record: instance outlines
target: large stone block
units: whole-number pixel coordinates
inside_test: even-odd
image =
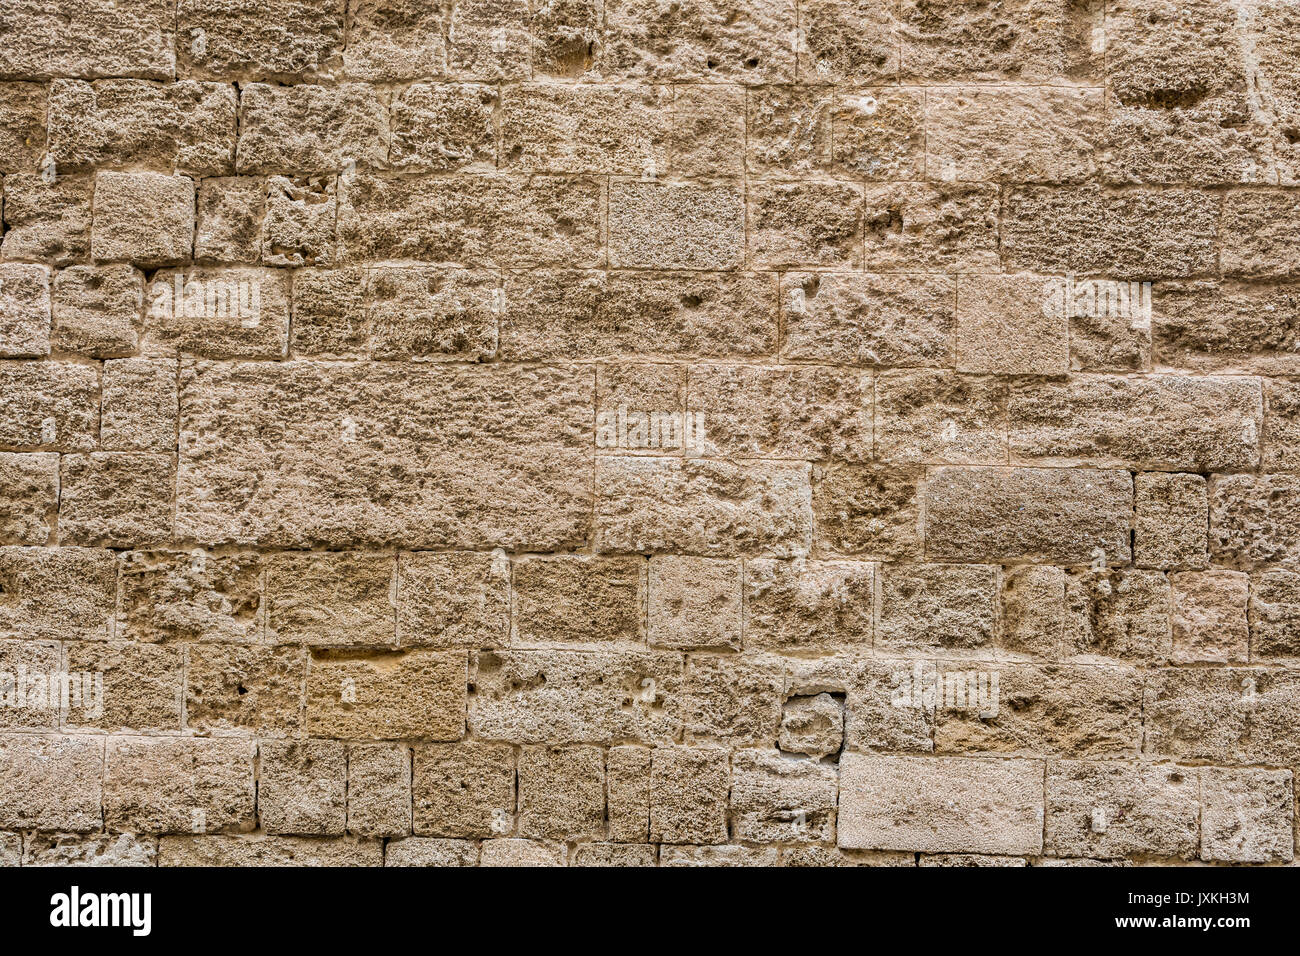
[[[925,852],[968,852],[1004,854],[1037,854],[1042,850],[1043,764],[1036,760],[947,757],[900,757],[845,754],[841,760],[841,782],[837,845],[851,849],[900,849]]]
[[[586,537],[590,519],[590,430],[593,378],[590,372],[541,369],[450,369],[395,363],[340,365],[298,363],[197,365],[184,370],[181,391],[181,454],[177,494],[178,535],[202,541],[286,545],[525,546],[544,551]]]

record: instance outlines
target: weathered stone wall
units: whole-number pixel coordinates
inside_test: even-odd
[[[1273,0],[4,0],[0,18],[0,857],[10,863],[276,864],[1024,864],[1292,861],[1300,699],[1300,8]]]

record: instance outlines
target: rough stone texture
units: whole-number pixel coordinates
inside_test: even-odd
[[[35,865],[752,866],[1294,865],[1300,691],[1300,12],[1281,0],[3,0],[0,39],[0,863]]]
[[[1065,760],[1049,762],[1046,781],[1047,799],[1044,850],[1054,857],[1108,858],[1150,854],[1159,856],[1190,858],[1196,856],[1199,810],[1197,769],[1167,765]]]

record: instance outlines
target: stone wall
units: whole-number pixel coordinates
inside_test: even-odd
[[[5,0],[0,28],[0,858],[10,863],[274,864],[1049,865],[1130,862],[1286,863],[1293,858],[1300,701],[1300,10],[1272,0]]]

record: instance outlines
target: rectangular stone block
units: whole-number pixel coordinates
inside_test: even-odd
[[[1251,575],[1248,615],[1250,631],[1251,653],[1253,658],[1300,658],[1300,573],[1283,569],[1268,569]]]
[[[402,646],[475,647],[503,644],[509,640],[511,571],[509,562],[503,553],[447,552],[413,552],[399,554],[397,586],[397,637]]]
[[[910,80],[939,81],[992,81],[1030,83],[1097,82],[1103,59],[1096,45],[1095,31],[1102,28],[1104,5],[1093,0],[1063,4],[1049,0],[1016,0],[1007,4],[991,0],[965,2],[956,7],[939,9],[924,0],[903,0],[896,8],[898,38],[901,46],[902,76]]]
[[[1218,234],[1218,200],[1216,194],[1183,189],[1138,189],[1111,194],[1092,186],[1054,188],[1028,186],[1013,189],[1008,196],[1002,220],[1002,250],[1008,268],[1048,274],[1082,273],[1112,276],[1121,281],[1187,277],[1215,272],[1215,251]]]
[[[266,833],[290,833],[310,835],[341,835],[346,827],[347,749],[341,742],[330,740],[293,741],[262,741],[258,748],[258,820]]]
[[[746,95],[744,88],[737,85],[687,84],[673,86],[674,96],[671,153],[674,174],[680,175],[740,175],[745,169]]]
[[[597,839],[603,837],[605,828],[605,752],[596,746],[546,746],[522,748],[518,761],[519,813],[518,832],[525,837],[560,840]]]
[[[1137,854],[1189,858],[1196,855],[1199,815],[1199,769],[1127,763],[1062,760],[1049,762],[1047,777],[1047,812],[1044,850],[1058,857],[1118,858]]]
[[[405,745],[365,744],[349,746],[348,751],[347,825],[348,831],[364,836],[384,837],[404,836],[412,832],[412,753]]]
[[[91,77],[106,76],[142,77],[169,80],[176,74],[174,7],[166,0],[96,0],[72,6],[44,4],[38,0],[20,0],[7,6],[0,20],[0,33],[12,38],[0,53],[0,75],[44,79],[63,76]]]
[[[1098,555],[1111,564],[1128,562],[1133,490],[1131,476],[1125,471],[1090,469],[982,468],[934,468],[925,486],[926,528],[926,553],[929,558],[944,561],[1011,559],[1031,559],[1047,563],[1074,564],[1090,562]]]
[[[645,561],[639,557],[611,557],[576,555],[556,555],[543,557],[526,557],[515,563],[513,570],[513,633],[510,642],[518,644],[585,643],[616,642],[638,643],[644,640],[647,593]]]
[[[748,256],[751,267],[765,269],[830,267],[853,271],[860,267],[863,229],[862,194],[856,184],[840,182],[755,182],[748,186]]]
[[[596,537],[598,550],[620,552],[677,551],[715,556],[751,552],[780,557],[806,554],[811,545],[812,527],[808,465],[788,462],[727,462],[671,458],[598,456],[596,462]]]
[[[43,158],[46,141],[47,89],[45,85],[38,83],[2,82],[0,86],[0,107],[9,122],[0,136],[0,172],[8,173],[21,172],[38,166]]]
[[[1211,559],[1215,562],[1245,567],[1274,562],[1292,563],[1300,557],[1300,507],[1295,494],[1300,490],[1300,476],[1287,474],[1253,475],[1215,476],[1210,489],[1210,541]]]
[[[476,738],[528,744],[561,741],[592,743],[623,741],[661,742],[677,739],[683,727],[683,662],[680,654],[637,650],[600,651],[502,650],[479,652],[471,677],[475,689],[469,712],[469,728]]]
[[[590,424],[594,375],[579,370],[442,368],[394,363],[343,365],[297,362],[280,364],[232,363],[186,367],[181,384],[181,456],[177,492],[178,534],[203,542],[234,541],[272,545],[455,547],[523,546],[543,552],[586,537],[591,518]]]
[[[453,179],[411,177],[377,173],[360,172],[342,178],[338,222],[341,260],[384,259],[458,263],[470,266],[524,268],[557,265],[584,268],[603,264],[602,185],[592,178],[478,176]]]
[[[446,71],[448,12],[441,0],[360,0],[349,10],[350,28],[343,60],[345,74],[374,82],[388,82],[440,75]]]
[[[87,695],[83,676],[81,707],[71,706],[65,720],[65,727],[132,732],[178,732],[182,730],[184,685],[184,653],[179,648],[121,642],[88,642],[64,644],[64,669],[70,674],[93,675],[95,693]],[[88,705],[86,697],[100,698]]]
[[[896,82],[899,66],[897,27],[893,5],[887,0],[811,0],[799,4],[799,78],[806,82]]]
[[[215,836],[163,836],[159,842],[159,865],[167,867],[201,866],[250,867],[350,867],[383,865],[383,841],[346,838],[324,838],[251,835],[247,837]]]
[[[82,455],[67,455],[63,457],[60,489],[60,539],[71,544],[98,545],[121,548],[154,547],[165,544],[171,540],[173,509],[172,490],[175,486],[176,467],[174,455],[142,452],[98,452]]]
[[[828,86],[775,86],[754,89],[747,96],[746,121],[747,125],[746,166],[750,173],[760,175],[765,173],[795,175],[804,175],[829,168],[831,161],[831,137],[834,89]]]
[[[104,866],[121,867],[153,867],[157,865],[158,849],[158,838],[128,834],[94,834],[83,836],[59,834],[29,837],[27,849],[23,855],[23,866],[60,867]]]
[[[1154,361],[1156,368],[1183,369],[1191,371],[1275,375],[1290,375],[1300,373],[1300,299],[1293,284],[1202,280],[1187,282],[1157,283],[1151,287]]]
[[[395,166],[434,171],[494,171],[497,165],[497,133],[493,118],[498,106],[498,90],[488,85],[415,83],[394,94],[392,99],[391,142],[389,157]]]
[[[302,174],[340,170],[352,163],[361,166],[385,165],[388,157],[388,105],[385,95],[367,83],[345,83],[331,87],[311,84],[281,86],[253,83],[240,88],[240,132],[236,164],[239,173],[291,173]]]
[[[1135,563],[1142,567],[1181,569],[1198,569],[1208,566],[1208,503],[1206,479],[1200,475],[1145,472],[1135,476],[1135,512],[1134,551]]]
[[[1259,460],[1264,397],[1258,379],[1161,376],[1142,378],[1088,376],[1061,383],[1042,381],[1018,383],[1011,389],[1008,411],[1009,443],[1014,462],[1066,465],[1127,466],[1137,469],[1198,471],[1228,471],[1254,468]]]
[[[607,798],[606,810],[609,838],[620,843],[638,843],[648,840],[651,766],[653,750],[644,747],[628,746],[616,746],[608,749],[606,759]]]
[[[145,266],[162,266],[184,261],[191,257],[194,237],[195,185],[188,177],[145,172],[101,172],[96,174],[91,235],[91,255],[97,260],[124,260]]]
[[[1068,372],[1070,331],[1068,315],[1059,279],[1027,274],[961,277],[957,288],[956,368],[965,372],[1028,375],[1061,375]]]
[[[1107,758],[1138,757],[1142,735],[1142,675],[1135,668],[1100,666],[1059,667],[1055,666],[952,663],[941,666],[936,714],[935,751],[948,753]]]
[[[727,840],[727,816],[730,772],[727,751],[721,748],[668,746],[656,748],[651,755],[649,826],[651,842],[665,844],[721,844]]]
[[[194,256],[198,261],[228,264],[249,264],[258,262],[261,255],[261,235],[268,197],[268,183],[265,177],[214,177],[201,180],[198,189],[196,230]]]
[[[102,413],[100,445],[107,450],[152,451],[172,451],[176,444],[178,409],[177,391],[178,367],[174,361],[131,358],[105,362],[102,380]]]
[[[83,708],[92,713],[103,704],[102,694],[96,694],[93,674],[88,685],[78,674],[76,681],[62,679],[62,648],[58,642],[3,638],[0,642],[0,715],[0,726],[5,729],[57,731],[63,722],[70,718],[69,711],[75,708],[75,716],[80,718]],[[64,686],[68,688],[67,705],[64,700]]]
[[[448,61],[451,71],[457,78],[475,80],[522,80],[529,74],[529,6],[526,0],[466,0],[454,5],[450,13]]]
[[[112,551],[70,547],[52,548],[0,547],[0,633],[31,639],[89,639],[106,640],[112,636],[116,581],[116,562]]]
[[[782,659],[758,655],[730,656],[691,655],[687,660],[683,699],[683,708],[686,727],[692,741],[712,740],[743,746],[774,746],[779,733],[785,686],[785,676]]]
[[[479,865],[479,843],[466,840],[412,837],[405,839],[390,841],[384,846],[384,865],[392,867],[469,867]]]
[[[7,412],[0,420],[0,445],[14,451],[46,450],[66,452],[93,450],[96,446],[99,427],[98,377],[95,368],[87,365],[58,362],[0,362],[0,402]]]
[[[872,383],[870,375],[849,370],[791,366],[768,368],[745,366],[702,365],[690,367],[687,381],[688,411],[701,417],[704,436],[696,453],[732,459],[773,458],[819,460],[829,459],[864,460],[871,456]]]
[[[80,353],[100,358],[129,355],[137,351],[142,324],[144,293],[144,276],[129,264],[104,266],[74,266],[60,271],[54,280],[51,338],[55,351]]]
[[[5,500],[5,511],[0,516],[0,545],[43,545],[48,542],[55,528],[58,505],[58,455],[53,453],[26,454],[0,453],[0,499]]]
[[[119,632],[123,638],[146,642],[201,640],[225,642],[254,642],[262,639],[262,557],[250,552],[217,555],[197,550],[189,553],[171,552],[128,552],[122,556],[119,586]]]
[[[327,174],[318,176],[296,177],[272,176],[267,178],[265,203],[255,207],[261,213],[260,230],[260,259],[267,266],[297,266],[328,265],[342,257],[342,248],[336,246],[340,208],[338,198],[338,185],[342,177]]]
[[[532,360],[690,355],[704,357],[767,355],[776,349],[777,291],[775,276],[746,273],[542,272],[509,274],[505,281],[501,314],[501,358],[512,360]]]
[[[604,10],[604,41],[596,68],[607,79],[729,81],[748,83],[792,82],[795,74],[795,5],[793,0],[747,0],[735,6],[715,0],[705,0],[688,10],[669,7],[653,0],[612,0]]]
[[[303,689],[306,676],[307,652],[301,648],[213,644],[189,646],[186,656],[186,729],[209,735],[259,735],[263,737],[296,737],[302,734],[304,723]]]
[[[1249,638],[1247,616],[1249,576],[1243,572],[1216,569],[1207,571],[1185,571],[1170,574],[1173,602],[1172,629],[1173,640],[1172,660],[1177,663],[1207,662],[1222,663],[1245,663],[1249,657]]]
[[[266,560],[266,619],[269,638],[280,643],[301,642],[317,646],[392,645],[396,643],[395,600],[395,563],[392,555],[348,552],[296,553],[272,555]]]
[[[61,265],[84,259],[89,255],[92,214],[93,178],[89,175],[56,176],[52,183],[39,173],[8,174],[4,179],[4,217],[5,232],[0,249],[6,259],[34,259]]]
[[[181,0],[176,9],[176,23],[181,43],[177,44],[176,68],[183,75],[228,81],[237,79],[291,82],[315,77],[330,78],[340,66],[345,37],[345,3],[341,0],[230,0]]]
[[[973,88],[930,91],[926,106],[926,168],[929,177],[949,181],[1074,182],[1094,177],[1097,167],[1097,154],[1103,144],[1104,92],[1094,89],[1039,87],[1027,89],[988,89]]]
[[[229,85],[183,81],[161,85],[134,79],[109,79],[91,83],[74,80],[56,80],[51,84],[49,103],[49,153],[58,169],[119,168],[146,168],[164,172],[185,172],[199,177],[230,173],[234,157],[237,123],[237,91]]]
[[[1226,667],[1157,670],[1147,681],[1144,704],[1145,752],[1156,756],[1230,763],[1292,764],[1300,752],[1300,741],[1293,732],[1300,715],[1300,675],[1283,669]]]
[[[240,267],[202,267],[188,270],[158,270],[145,293],[143,352],[155,355],[189,355],[213,358],[284,358],[289,334],[291,293],[288,275],[285,271]]]
[[[101,773],[104,767],[104,740],[101,736],[0,735],[0,825],[7,829],[70,832],[95,831],[101,829]]]
[[[996,642],[1000,647],[1055,660],[1063,654],[1062,644],[1065,622],[1065,572],[1059,568],[1035,565],[1027,565],[1005,569],[1002,579],[1001,629]]]
[[[989,184],[888,183],[865,187],[865,267],[868,272],[884,273],[947,272],[991,272],[1002,268],[999,252],[999,195],[997,187]]]
[[[832,838],[838,787],[838,774],[833,767],[764,750],[741,750],[734,753],[730,805],[735,839],[758,843],[787,842],[797,843],[826,842]]]
[[[580,86],[556,84],[537,84],[508,88],[502,98],[500,119],[502,166],[534,172],[613,174],[656,177],[669,169],[669,153],[671,90],[658,86]]]
[[[380,266],[366,269],[304,270],[294,278],[293,351],[302,356],[391,359],[422,358],[451,361],[480,360],[490,357],[497,351],[498,321],[502,299],[499,276],[485,271],[413,266]]]
[[[103,760],[103,823],[108,830],[141,833],[207,833],[227,831],[247,831],[254,828],[254,744],[248,741],[158,737],[110,737]]]
[[[1060,651],[1065,656],[1081,655],[1143,660],[1162,660],[1172,652],[1171,618],[1173,602],[1169,581],[1163,573],[1148,570],[1128,569],[1079,570],[1066,572],[1063,642]]]
[[[875,645],[893,651],[929,649],[968,650],[990,645],[994,637],[997,613],[998,568],[986,565],[937,564],[913,565],[886,563],[881,567],[879,617]]]
[[[315,737],[345,739],[394,740],[398,739],[457,740],[464,734],[466,702],[466,658],[464,653],[415,650],[409,652],[359,655],[346,652],[313,652],[308,662],[306,713],[308,734]]]
[[[651,557],[649,565],[648,641],[653,646],[679,650],[702,649],[740,649],[742,641],[742,563],[740,559],[697,558],[688,556],[667,555]]]
[[[883,468],[876,466],[816,466],[813,476],[813,508],[816,519],[817,546],[837,554],[886,559],[907,559],[919,556],[922,542],[921,537],[920,508],[922,471],[916,468]]]
[[[746,233],[744,191],[739,184],[725,182],[707,183],[690,182],[612,181],[609,187],[609,266],[617,268],[730,270],[740,268],[744,264]]]
[[[1300,234],[1300,206],[1290,191],[1229,190],[1225,195],[1220,227],[1222,247],[1221,266],[1224,275],[1261,279],[1294,279],[1300,272],[1295,263],[1294,249]]]
[[[875,427],[876,457],[882,461],[905,464],[998,464],[1007,460],[1005,427],[1008,390],[1004,381],[990,377],[961,375],[937,370],[886,372],[875,379],[876,418]]]
[[[947,757],[901,757],[846,754],[842,757],[838,839],[839,847],[853,849],[902,849],[925,852],[967,852],[1008,854],[1038,854],[1042,851],[1043,764],[1036,760]]]
[[[954,280],[940,276],[896,275],[859,275],[824,273],[787,273],[783,278],[781,297],[784,337],[782,348],[784,358],[841,364],[906,367],[948,367],[953,361],[956,298]]]
[[[875,580],[875,566],[867,562],[820,560],[777,560],[761,559],[746,560],[744,570],[745,647],[755,649],[782,652],[847,649],[872,642]]]
[[[486,837],[508,834],[513,830],[516,804],[515,793],[515,755],[511,745],[467,741],[459,743],[415,747],[412,786],[415,834],[457,837]]]
[[[1292,770],[1281,770],[1207,767],[1201,770],[1201,814],[1200,855],[1202,859],[1235,863],[1288,862],[1294,857],[1294,837],[1293,826],[1295,807]]]
[[[17,263],[5,263],[0,265],[0,358],[38,358],[49,355],[52,319],[50,270],[45,266]]]
[[[925,92],[916,88],[900,90],[876,87],[836,91],[832,119],[832,159],[834,171],[839,174],[865,177],[868,181],[915,180],[923,179],[925,163]]]

